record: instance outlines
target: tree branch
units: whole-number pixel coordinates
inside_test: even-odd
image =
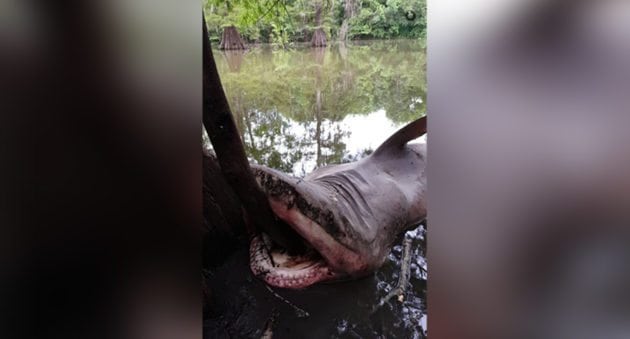
[[[258,185],[251,171],[242,141],[223,90],[212,53],[204,15],[203,21],[203,123],[216,153],[223,175],[238,197],[249,216],[249,221],[258,230],[262,230],[266,233],[277,243],[291,251],[295,251],[301,243],[298,236],[290,230],[289,226],[279,221],[271,210],[267,198]]]

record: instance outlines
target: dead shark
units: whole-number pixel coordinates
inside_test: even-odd
[[[262,232],[254,236],[250,244],[250,267],[253,273],[271,286],[298,289],[323,281],[359,278],[380,268],[399,234],[418,226],[426,217],[426,143],[407,143],[426,133],[426,116],[398,130],[369,156],[356,162],[319,168],[302,179],[290,176],[279,171],[262,166],[252,165],[252,170],[258,183],[267,196],[273,212],[286,223],[303,239],[305,250],[300,253],[289,253]]]

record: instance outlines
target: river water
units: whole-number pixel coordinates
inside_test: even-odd
[[[313,48],[303,46],[288,50],[278,50],[265,45],[246,51],[213,51],[225,91],[248,153],[255,162],[299,175],[307,174],[317,166],[354,160],[371,151],[400,127],[424,114],[426,97],[426,56],[420,40],[396,40],[338,44],[325,48]]]
[[[368,41],[337,44],[324,48],[297,46],[288,50],[274,49],[270,46],[257,46],[247,51],[213,51],[221,79],[250,160],[298,176],[303,176],[319,166],[353,161],[366,156],[399,128],[424,114],[426,98],[426,53],[420,40],[399,40],[395,41]],[[371,276],[359,280],[317,285],[301,291],[269,289],[249,272],[247,248],[238,251],[221,265],[205,273],[216,306],[204,320],[204,338],[260,338],[268,327],[275,338],[423,338],[426,334],[426,225],[401,236],[381,269]],[[403,236],[412,238],[411,285],[402,303],[395,298],[375,311],[374,307],[396,284],[400,269]]]

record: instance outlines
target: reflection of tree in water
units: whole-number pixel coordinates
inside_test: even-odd
[[[315,163],[317,167],[324,166],[330,164],[340,163],[346,153],[346,144],[341,140],[345,137],[349,136],[351,132],[343,129],[337,122],[331,121],[319,121],[319,120],[314,123],[305,123],[308,134],[316,147],[315,158]],[[306,160],[311,160],[307,158]]]
[[[227,64],[229,68],[230,72],[234,72],[239,73],[246,51],[241,49],[236,50],[226,50],[222,51],[222,53],[224,60]]]
[[[290,121],[277,112],[267,112],[260,114],[259,112],[251,111],[241,117],[241,121],[243,126],[242,133],[247,153],[258,163],[290,173],[293,173],[293,166],[300,160],[310,155],[308,149],[309,140],[303,137],[297,135],[290,130]]]
[[[323,97],[327,94],[324,90],[326,85],[322,82],[326,48],[319,48],[312,48],[310,51],[311,65],[314,65],[315,93],[314,107],[311,110],[315,121],[314,140],[316,144],[316,166],[319,167],[323,165],[340,162],[344,154],[346,145],[342,141],[342,137],[350,135],[349,131],[344,132],[338,124],[333,123],[338,122],[339,116],[324,111],[324,103],[327,97]],[[326,121],[328,117],[329,126],[325,127]],[[324,154],[326,148],[330,151]]]
[[[419,42],[411,41],[388,41],[365,44],[346,44],[324,48],[288,50],[254,49],[245,54],[225,54],[217,63],[229,101],[249,152],[257,162],[285,171],[304,174],[313,168],[298,169],[299,164],[311,163],[310,167],[343,162],[361,158],[365,154],[349,154],[342,140],[352,133],[339,123],[348,115],[366,115],[384,108],[387,118],[399,124],[414,120],[423,114],[426,100],[425,55]]]
[[[373,153],[374,150],[370,149],[365,149],[363,150],[358,152],[354,154],[348,154],[341,159],[340,163],[348,163],[352,162],[357,161],[368,156]]]
[[[298,175],[304,175],[312,169],[304,167],[295,168],[297,164],[303,164],[309,161],[315,161],[317,166],[341,162],[346,153],[346,148],[341,139],[349,134],[338,125],[331,122],[324,122],[318,127],[317,122],[306,122],[299,124],[292,123],[289,119],[285,118],[278,112],[251,112],[237,116],[242,135],[247,152],[255,162],[290,173]],[[319,127],[320,135],[315,138]]]

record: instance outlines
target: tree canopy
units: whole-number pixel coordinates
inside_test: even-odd
[[[424,42],[426,27],[426,0],[269,0],[265,1],[247,0],[204,0],[204,10],[211,39],[218,41],[224,27],[233,25],[237,27],[243,38],[250,42],[276,43],[284,47],[292,43],[308,41],[317,28],[322,28],[330,40],[345,39],[369,39],[418,38]],[[318,17],[318,11],[322,17]]]

